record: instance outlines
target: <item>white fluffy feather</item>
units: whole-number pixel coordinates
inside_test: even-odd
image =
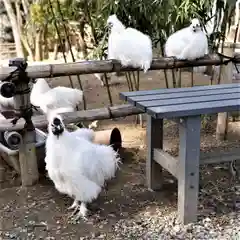
[[[94,139],[94,131],[92,129],[86,128],[81,128],[76,130],[72,132],[71,131],[71,135],[76,137],[80,137],[92,142]]]
[[[79,103],[82,102],[83,97],[83,93],[82,91],[78,89],[74,89],[66,87],[60,86],[54,88],[50,88],[45,79],[38,79],[38,80],[33,86],[30,97],[31,104],[37,107],[41,107],[40,108],[46,115],[50,110],[54,110],[59,113],[68,112],[72,112]]]
[[[118,154],[109,146],[95,144],[85,138],[87,135],[76,134],[67,131],[60,116],[53,114],[52,113],[48,128],[49,134],[46,141],[46,168],[50,177],[54,183],[58,191],[67,194],[75,199],[73,206],[77,205],[76,201],[82,201],[78,215],[85,217],[87,210],[85,204],[88,203],[97,198],[106,180],[114,177],[118,166],[119,160]],[[61,134],[57,136],[53,134],[54,128],[58,128],[53,123],[55,118],[59,119],[64,130]]]
[[[208,54],[208,41],[206,35],[202,30],[200,26],[200,23],[198,19],[193,19],[191,25],[176,32],[169,36],[166,43],[165,48],[165,53],[167,57],[176,57],[177,59],[192,60],[202,57],[206,54]]]
[[[112,15],[108,17],[107,23],[112,25],[111,31],[108,42],[108,59],[115,59],[120,61],[123,66],[130,66],[137,67],[143,69],[145,73],[150,67],[152,60],[152,42],[149,36],[133,28],[126,28],[119,20],[116,15]]]

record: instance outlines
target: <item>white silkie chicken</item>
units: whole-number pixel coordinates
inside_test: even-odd
[[[165,55],[168,57],[174,57],[181,60],[194,60],[202,57],[209,52],[208,47],[208,40],[206,35],[202,30],[201,25],[198,19],[194,18],[191,22],[190,26],[177,31],[171,35],[169,37],[166,42],[165,47]],[[197,72],[205,72],[206,68],[205,66],[200,66],[198,67],[194,67],[194,71]]]
[[[72,136],[76,137],[80,137],[92,142],[93,142],[95,134],[93,130],[89,128],[80,128],[74,131],[70,132]]]
[[[108,17],[107,24],[110,26],[111,30],[108,41],[108,59],[115,59],[120,61],[123,66],[131,66],[143,69],[145,73],[150,68],[152,60],[152,42],[149,36],[135,29],[130,27],[126,28],[117,17],[115,14]]]
[[[167,57],[176,57],[177,59],[190,60],[198,59],[199,58],[204,57],[205,54],[208,54],[208,41],[206,35],[202,30],[200,23],[198,19],[194,18],[191,22],[190,26],[182,29],[170,35],[166,42],[165,47],[165,53]]]
[[[87,208],[86,204],[91,202],[97,198],[106,180],[113,178],[118,167],[120,160],[117,153],[109,146],[94,144],[83,136],[75,135],[67,131],[63,122],[61,116],[54,114],[49,115],[48,136],[46,142],[46,155],[45,159],[46,163],[46,167],[49,176],[54,183],[57,190],[62,193],[67,194],[75,200],[69,209],[75,209],[72,215],[78,210],[75,220],[79,219],[81,217],[85,218],[87,214]],[[78,205],[80,201],[82,205]]]
[[[47,115],[49,111],[54,110],[54,111],[59,113],[68,112],[73,112],[78,104],[83,101],[83,93],[82,91],[78,89],[74,89],[66,87],[60,86],[51,89],[45,79],[41,78],[36,81],[33,86],[30,97],[31,104],[35,106],[36,107],[40,107],[41,110]]]

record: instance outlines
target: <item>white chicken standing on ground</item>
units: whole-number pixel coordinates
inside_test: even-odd
[[[75,220],[79,219],[81,217],[85,218],[87,215],[87,208],[86,204],[91,202],[97,198],[106,180],[110,179],[114,177],[120,161],[118,154],[109,146],[95,144],[84,137],[77,136],[67,131],[61,117],[56,114],[49,115],[48,136],[46,142],[46,158],[45,156],[46,167],[49,176],[54,183],[57,190],[62,193],[67,194],[75,200],[69,209],[75,209],[72,215],[78,210]],[[78,205],[80,201],[82,205]]]
[[[83,93],[82,91],[78,89],[74,89],[66,87],[60,86],[51,89],[45,79],[41,78],[34,83],[31,93],[30,98],[31,104],[35,106],[36,107],[40,107],[41,110],[47,115],[49,111],[54,110],[54,111],[59,113],[68,112],[73,112],[78,104],[82,102],[83,98]]]
[[[126,28],[117,17],[115,14],[108,17],[107,24],[111,27],[111,32],[109,36],[108,45],[108,59],[115,59],[120,61],[123,66],[131,66],[143,69],[145,73],[150,68],[152,60],[152,42],[149,36],[135,29],[130,27]]]

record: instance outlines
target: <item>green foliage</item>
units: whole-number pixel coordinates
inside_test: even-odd
[[[105,27],[108,16],[112,14],[117,14],[118,18],[127,26],[130,26],[136,28],[150,36],[154,44],[160,42],[162,46],[170,34],[186,26],[192,18],[197,17],[205,24],[212,16],[210,13],[216,1],[217,14],[224,14],[221,32],[223,33],[230,22],[236,0],[228,0],[226,6],[225,5],[222,0],[167,0],[169,1],[163,0],[61,0],[60,3],[62,12],[66,23],[70,21],[80,22],[84,21],[84,24],[90,26],[92,30],[91,34],[95,44],[95,48],[96,52],[91,54],[91,57],[99,57],[102,53],[102,48],[106,47],[106,27]],[[53,7],[55,16],[53,17],[49,10],[49,0],[43,0],[39,3],[31,4],[31,20],[38,26],[43,26],[47,20],[49,31],[52,35],[55,35],[55,31],[53,25],[54,21],[61,23],[62,19],[57,6],[57,0],[51,0]],[[222,36],[219,32],[214,32],[210,40],[214,41]]]

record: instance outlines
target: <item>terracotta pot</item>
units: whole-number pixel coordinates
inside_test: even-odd
[[[95,143],[108,145],[112,145],[114,150],[117,151],[122,147],[122,139],[121,134],[118,128],[115,128],[111,130],[96,131],[95,134],[93,142]]]

